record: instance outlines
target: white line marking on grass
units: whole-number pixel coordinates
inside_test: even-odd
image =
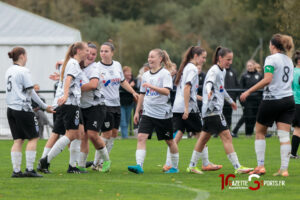
[[[170,186],[179,188],[190,191],[197,193],[197,196],[193,199],[196,200],[205,200],[209,198],[210,193],[204,190],[202,190],[186,186],[174,184],[161,183],[153,182],[143,182],[133,181],[115,180],[102,180],[105,182],[110,182],[127,183],[140,184],[155,185]]]

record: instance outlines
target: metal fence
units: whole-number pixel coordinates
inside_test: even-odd
[[[7,107],[5,99],[5,91],[0,91],[0,138],[7,138],[11,137],[11,133],[9,127],[6,114]],[[237,102],[238,108],[236,111],[233,111],[232,118],[232,123],[231,128],[233,129],[240,118],[242,116],[243,112],[242,108],[239,102]],[[56,91],[49,90],[47,91],[40,91],[39,93],[44,99],[45,97],[46,103],[51,106],[54,98],[54,92]],[[47,138],[52,130],[48,127],[47,126],[44,130],[44,137]],[[276,129],[274,125],[272,128],[269,128],[268,132],[274,134]],[[239,134],[244,134],[245,130],[244,125],[239,129]],[[52,114],[50,114],[46,113],[47,116],[49,120],[53,120],[53,118]],[[133,133],[133,126],[130,126],[130,129],[128,133],[132,135]],[[244,90],[233,89],[235,90],[229,90],[229,89],[226,91],[232,91],[241,92]]]

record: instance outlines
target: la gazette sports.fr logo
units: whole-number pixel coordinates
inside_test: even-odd
[[[284,187],[285,185],[285,181],[283,180],[259,180],[260,178],[260,176],[256,174],[249,175],[248,180],[233,180],[237,177],[233,174],[229,174],[225,176],[224,174],[220,174],[219,177],[221,177],[221,190],[224,190],[225,188],[232,189],[249,189],[253,191],[261,189],[263,187]]]

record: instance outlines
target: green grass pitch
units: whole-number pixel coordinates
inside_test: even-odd
[[[240,199],[247,200],[253,199],[257,200],[278,199],[300,199],[299,195],[300,181],[300,160],[291,160],[289,168],[289,178],[277,177],[271,175],[278,170],[280,163],[279,140],[275,137],[267,139],[266,161],[265,163],[267,174],[257,180],[285,181],[285,186],[261,186],[259,190],[254,191],[247,189],[231,189],[227,186],[223,191],[221,188],[221,179],[220,174],[230,175],[235,171],[225,154],[221,140],[218,138],[211,138],[208,144],[209,150],[210,161],[224,166],[221,170],[213,172],[207,172],[203,175],[189,174],[185,171],[190,159],[196,139],[185,139],[181,141],[179,145],[180,159],[179,165],[180,173],[176,174],[166,174],[162,173],[162,167],[165,161],[167,147],[164,141],[158,142],[155,138],[147,142],[147,151],[144,166],[145,173],[141,175],[134,174],[127,171],[127,166],[135,164],[136,139],[120,140],[116,140],[111,154],[112,166],[112,172],[104,174],[90,169],[88,174],[67,174],[66,171],[68,166],[69,154],[68,150],[66,149],[52,161],[50,169],[53,173],[40,178],[25,178],[15,179],[11,178],[12,169],[10,155],[11,141],[4,140],[0,141],[0,199],[29,200],[41,199],[68,200],[90,200],[100,199],[107,200],[111,199],[118,200],[133,200],[137,199],[146,200],[150,199],[159,200],[211,199],[216,200],[220,199],[225,200]],[[254,150],[254,138],[251,139],[242,137],[233,140],[235,149],[242,165],[252,167],[256,167],[256,156]],[[41,139],[38,143],[37,161],[40,158],[46,141]],[[236,175],[236,178],[230,180],[238,182],[239,181],[248,181],[248,175]],[[94,155],[94,148],[90,144],[90,152],[88,160],[92,160]],[[23,172],[25,168],[25,157],[23,152],[22,167]],[[248,185],[256,186],[252,181]]]

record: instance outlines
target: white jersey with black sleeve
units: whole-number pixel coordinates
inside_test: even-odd
[[[206,75],[203,87],[203,98],[202,113],[202,117],[205,117],[222,114],[223,107],[224,103],[224,98],[228,103],[232,104],[234,102],[233,101],[228,94],[224,87],[224,81],[226,73],[226,70],[222,69],[217,65],[213,65],[209,70]],[[208,96],[207,87],[211,87],[212,95],[210,99],[208,99]]]
[[[103,82],[100,79],[100,70],[97,64],[95,62],[93,63],[92,63],[83,69],[84,74],[85,76],[84,77],[83,84],[90,83],[88,82],[92,79],[98,79],[99,81],[98,85],[96,89],[91,91],[86,91],[82,92],[81,100],[81,104],[80,107],[83,108],[87,108],[93,106],[100,105],[104,105],[104,101],[105,99],[102,90],[103,86]]]
[[[263,100],[270,100],[281,99],[285,97],[292,96],[293,94],[292,88],[293,74],[294,68],[292,60],[287,56],[281,53],[275,53],[275,54],[268,56],[265,61],[264,70],[265,72],[269,72],[273,74],[273,77],[271,82],[269,85],[265,86],[263,94]]]
[[[63,91],[61,96],[59,98],[63,96],[64,88],[64,86],[67,76],[72,76],[73,78],[70,85],[69,90],[69,95],[67,100],[65,103],[65,105],[80,105],[81,89],[82,82],[83,78],[83,73],[77,60],[70,58],[65,68],[62,86],[61,86]]]
[[[120,83],[124,81],[125,80],[121,64],[119,62],[112,60],[112,64],[108,65],[104,64],[105,63],[99,62],[97,63],[99,67],[100,71],[100,77],[102,84],[103,82],[103,87],[102,91],[105,98],[105,105],[108,106],[120,106],[120,100],[119,91]]]
[[[157,71],[157,72],[153,73],[152,74],[150,70],[143,74],[142,81],[140,89],[140,94],[145,94],[143,106],[143,115],[159,119],[168,119],[172,117],[171,104],[170,99],[170,95],[166,96],[167,95],[163,95],[152,89],[141,86],[145,83],[148,83],[154,86],[161,88],[167,88],[171,90],[173,86],[172,79],[171,75],[168,70],[162,68]]]
[[[197,67],[193,64],[192,63],[188,63],[185,67],[182,73],[182,76],[178,86],[177,85],[175,100],[173,106],[173,113],[184,113],[184,106],[185,108],[184,99],[184,87],[188,84],[192,85],[191,86],[190,94],[189,107],[189,113],[192,112],[199,112],[199,109],[197,103],[197,94],[198,86],[199,82],[198,71]]]
[[[44,110],[47,106],[47,105],[43,103],[33,89],[33,85],[29,69],[22,67],[18,65],[11,65],[13,66],[9,67],[5,74],[6,92],[6,102],[9,108],[20,111],[22,110],[28,112],[32,112],[31,101],[31,99],[34,99]]]

